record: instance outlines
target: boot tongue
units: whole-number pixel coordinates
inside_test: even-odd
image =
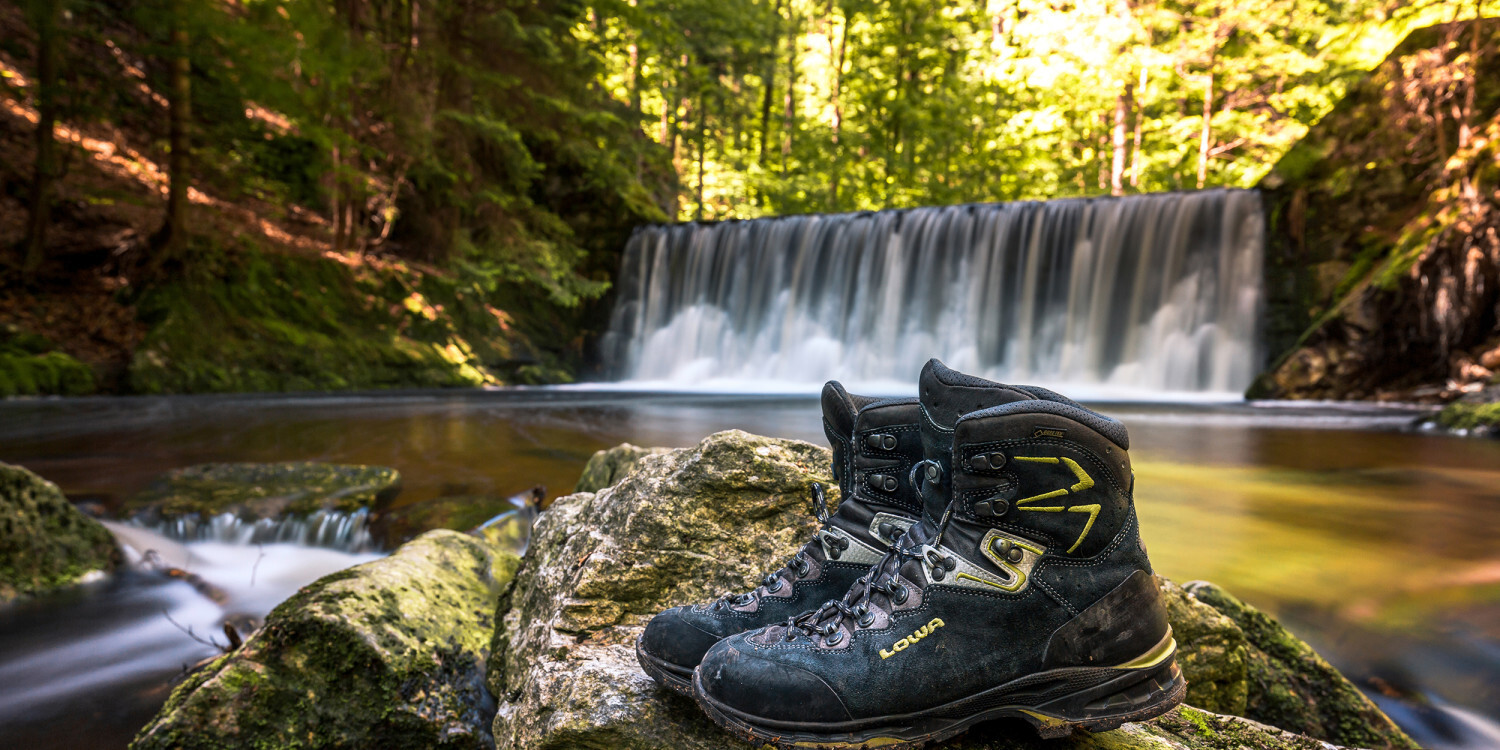
[[[952,473],[953,430],[959,419],[966,414],[998,405],[1035,398],[1032,394],[1004,384],[960,373],[947,367],[937,359],[931,359],[922,369],[919,379],[919,394],[923,416],[921,431],[925,459],[937,462],[942,469],[939,484],[928,483],[925,493],[923,517],[920,530],[913,528],[914,538],[925,541],[936,535],[937,523],[942,517],[950,496],[948,489]]]
[[[825,434],[832,449],[834,473],[839,483],[842,498],[850,496],[851,458],[851,443],[855,429],[858,407],[853,397],[836,381],[828,381],[823,388],[821,399]]]

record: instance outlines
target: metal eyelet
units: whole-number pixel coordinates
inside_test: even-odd
[[[898,444],[896,436],[886,433],[878,433],[867,435],[865,441],[866,447],[872,450],[894,451]]]
[[[845,633],[841,630],[837,630],[830,636],[825,637],[825,645],[829,647],[834,647],[842,643]]]
[[[980,454],[973,456],[969,459],[969,465],[971,469],[978,471],[992,471],[1002,469],[1008,460],[1003,453],[997,452],[990,453]]]
[[[946,576],[946,572],[943,567],[938,566],[933,568],[931,574],[932,581],[942,581]]]
[[[862,605],[860,609],[860,613],[857,619],[857,625],[861,628],[868,628],[873,624],[876,618],[873,614],[869,612],[867,608]]]
[[[899,482],[895,476],[882,474],[869,474],[867,477],[867,483],[871,489],[888,492],[895,492],[899,486]]]
[[[783,581],[778,578],[775,582],[775,586],[767,586],[765,591],[772,593],[779,591],[783,586]]]
[[[889,594],[891,601],[897,605],[902,605],[906,603],[909,597],[909,592],[904,584],[897,583],[894,591]]]

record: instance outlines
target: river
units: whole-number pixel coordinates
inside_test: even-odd
[[[1222,403],[1095,403],[1130,427],[1143,532],[1158,572],[1176,580],[1210,579],[1283,619],[1367,691],[1426,747],[1447,748],[1500,747],[1500,489],[1500,443],[1402,430],[1415,412],[1402,407]],[[58,483],[71,497],[113,507],[165,470],[201,462],[307,460],[388,465],[404,474],[400,504],[453,494],[512,494],[542,483],[553,497],[568,492],[591,452],[620,442],[686,447],[713,431],[730,428],[822,442],[817,402],[810,395],[734,396],[564,388],[346,395],[141,397],[0,402],[0,460],[21,464]],[[183,584],[132,573],[77,591],[0,612],[0,735],[28,747],[121,747],[159,705],[182,668],[216,652],[188,635],[214,636],[226,615],[263,615],[278,600],[326,571],[367,559],[372,555],[286,545],[253,547],[198,542],[189,546],[204,577],[231,590],[231,603],[217,606]]]

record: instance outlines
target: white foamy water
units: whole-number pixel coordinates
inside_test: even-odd
[[[1008,382],[1036,382],[1097,398],[1150,399],[1168,393],[1238,399],[1261,363],[1256,336],[1261,305],[1263,228],[1260,198],[1254,191],[1215,190],[1190,193],[976,205],[644,227],[629,241],[617,286],[619,296],[602,349],[616,377],[627,384],[662,389],[778,392],[834,378],[862,388],[914,383],[921,364],[934,355],[956,369]]]
[[[381,555],[281,543],[249,545],[212,541],[180,543],[137,528],[122,536],[127,559],[138,564],[146,547],[159,551],[162,563],[188,571],[223,595],[218,603],[188,583],[147,572],[126,572],[120,580],[95,585],[73,609],[67,622],[52,622],[45,628],[17,628],[0,647],[0,723],[32,721],[77,709],[80,704],[131,703],[135,692],[162,684],[163,678],[218,652],[193,637],[225,643],[224,623],[261,620],[275,606],[303,586],[327,574],[375,559]]]

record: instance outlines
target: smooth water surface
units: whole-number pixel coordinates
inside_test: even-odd
[[[1425,745],[1440,748],[1500,746],[1500,538],[1500,443],[1402,431],[1415,412],[1374,406],[1096,404],[1130,428],[1143,533],[1159,572],[1178,581],[1209,579],[1282,618],[1371,694]],[[573,390],[514,389],[488,392],[315,396],[106,398],[0,402],[0,460],[26,466],[61,485],[70,496],[114,505],[167,469],[209,461],[316,460],[391,465],[405,476],[400,503],[456,494],[511,495],[542,483],[553,496],[567,493],[591,452],[626,441],[642,445],[689,446],[711,432],[729,428],[823,442],[815,398],[683,395]],[[184,666],[213,653],[164,621],[161,612],[177,612],[202,634],[229,613],[186,588],[129,575],[102,586],[0,612],[0,736],[26,737],[28,746],[121,746],[165,696],[165,683]],[[251,562],[205,546],[205,575],[247,579]],[[316,565],[294,553],[281,559],[313,579]],[[47,669],[26,666],[36,653],[59,654]],[[273,602],[258,601],[242,607],[263,614]]]

